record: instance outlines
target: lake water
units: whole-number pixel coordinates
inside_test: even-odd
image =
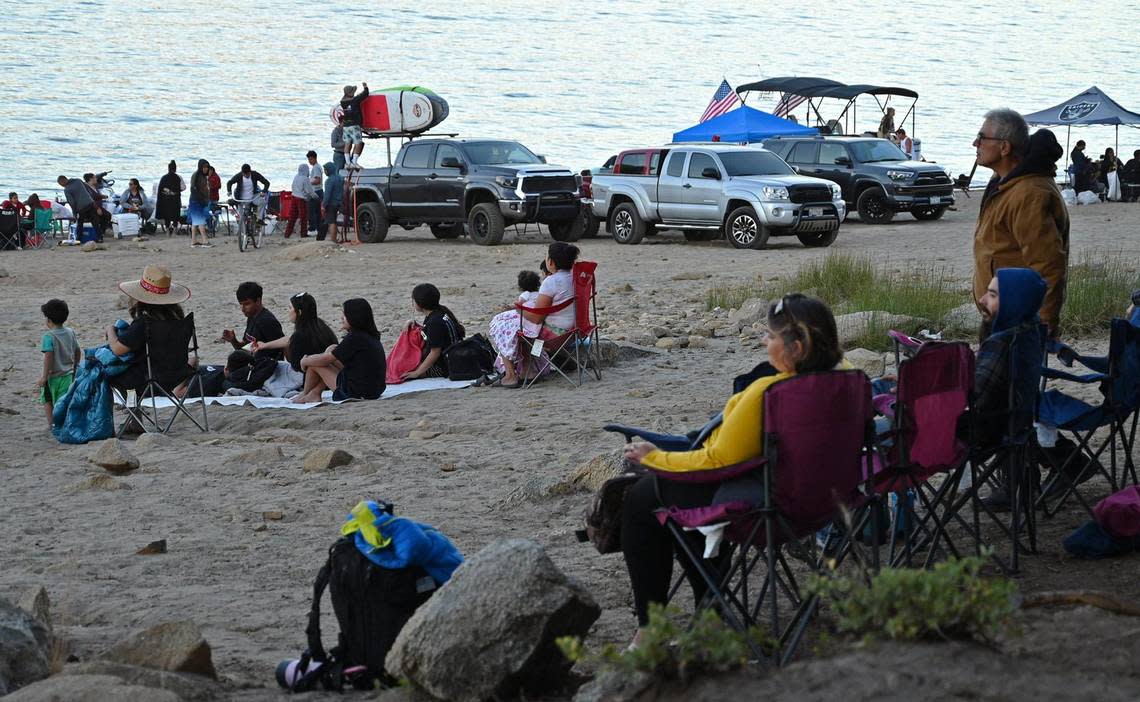
[[[6,7],[0,62],[0,191],[56,193],[55,176],[113,169],[120,190],[133,175],[149,187],[173,157],[187,175],[199,157],[209,158],[226,179],[245,161],[285,188],[309,148],[330,159],[328,113],[346,83],[368,81],[373,88],[404,84],[429,86],[450,101],[451,115],[438,131],[518,139],[556,163],[579,169],[596,165],[621,148],[667,142],[673,132],[695,124],[723,76],[733,85],[774,76],[809,75],[849,82],[906,86],[919,92],[916,131],[927,158],[947,165],[953,173],[968,172],[973,160],[972,139],[987,108],[1006,106],[1026,112],[1054,105],[1095,83],[1124,106],[1140,112],[1140,3],[1106,0],[1087,5],[1065,1],[1026,3],[1014,9],[990,0],[926,3],[837,3],[654,2],[634,0],[553,4],[533,2],[313,2],[309,0],[125,0],[103,1],[23,0]],[[1111,127],[1080,129],[1093,154],[1114,143]],[[860,129],[874,129],[880,117],[872,97],[859,102]],[[1125,155],[1140,147],[1140,130],[1122,127],[1119,144]],[[362,163],[379,166],[384,159],[383,142],[369,141]],[[754,97],[748,103],[770,111],[777,96]]]

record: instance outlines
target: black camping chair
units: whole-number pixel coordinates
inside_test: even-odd
[[[23,238],[18,213],[14,210],[0,210],[0,250],[15,250],[23,248]]]
[[[127,415],[116,434],[122,437],[132,419],[149,432],[167,433],[179,415],[184,415],[203,432],[208,432],[208,419],[201,375],[187,361],[188,353],[197,356],[198,345],[192,312],[180,320],[164,320],[148,319],[145,324],[146,340],[143,351],[145,358],[145,376],[140,386],[124,387],[112,378],[110,384]],[[187,406],[186,401],[190,398],[201,398],[201,422]],[[159,402],[162,398],[170,403],[172,411],[168,419],[161,419]],[[188,389],[183,398],[174,395],[174,390],[185,381]],[[133,400],[129,395],[130,390],[135,392]]]

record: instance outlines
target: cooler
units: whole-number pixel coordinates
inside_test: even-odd
[[[294,204],[294,197],[290,191],[283,191],[280,193],[279,204],[279,208],[278,219],[285,220],[292,216]]]
[[[139,234],[140,222],[138,215],[134,213],[120,213],[112,216],[112,229],[116,238],[120,238],[130,236],[136,236]]]
[[[75,224],[71,224],[70,230],[71,238],[76,239],[81,243],[85,243],[89,241],[96,241],[98,237],[97,231],[94,225],[90,224],[85,224],[81,236],[76,237],[76,228]]]

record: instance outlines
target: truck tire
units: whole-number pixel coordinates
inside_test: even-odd
[[[431,232],[435,238],[444,240],[449,239],[456,239],[464,232],[464,223],[449,223],[447,224],[429,224]]]
[[[762,224],[751,206],[746,205],[737,208],[730,213],[725,223],[725,233],[732,246],[738,249],[747,249],[758,250],[764,247],[770,235],[769,229]]]
[[[581,216],[572,220],[557,222],[551,222],[547,225],[551,238],[556,241],[563,242],[574,242],[579,240],[583,232],[582,228],[583,222]]]
[[[635,206],[628,201],[617,206],[613,211],[610,217],[610,227],[615,241],[619,244],[636,245],[642,240],[646,233],[646,224],[640,217]]]
[[[808,233],[796,235],[800,242],[806,247],[818,248],[830,246],[836,239],[840,230],[837,228],[827,232]]]
[[[938,220],[943,216],[948,208],[947,206],[938,206],[934,207],[920,207],[912,209],[911,213],[917,220],[924,221]]]
[[[689,242],[701,242],[712,241],[721,238],[721,232],[717,231],[703,230],[682,230],[683,237]]]
[[[580,221],[581,234],[581,238],[592,239],[597,237],[600,229],[600,221],[593,213],[590,208],[583,207],[579,217]]]
[[[388,232],[389,222],[386,212],[380,203],[370,202],[358,206],[356,212],[358,238],[363,243],[379,243],[384,241]]]
[[[477,244],[485,246],[494,246],[499,244],[503,238],[505,227],[505,220],[496,202],[483,202],[477,204],[471,209],[468,220],[468,232],[471,239]]]
[[[869,187],[858,196],[856,206],[861,222],[868,224],[887,224],[894,218],[894,211],[889,204],[885,193],[880,187]]]

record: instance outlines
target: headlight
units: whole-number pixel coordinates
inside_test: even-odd
[[[907,180],[913,177],[914,173],[910,171],[904,171],[888,170],[887,175],[890,179],[896,181]]]
[[[837,200],[842,198],[842,191],[839,185],[834,183],[830,183],[830,188],[833,200]]]
[[[507,189],[513,190],[517,188],[519,180],[517,176],[513,177],[509,176],[497,176],[495,179],[499,185]]]
[[[788,191],[786,187],[778,187],[764,186],[760,192],[765,200],[778,200],[785,201],[789,199]]]

